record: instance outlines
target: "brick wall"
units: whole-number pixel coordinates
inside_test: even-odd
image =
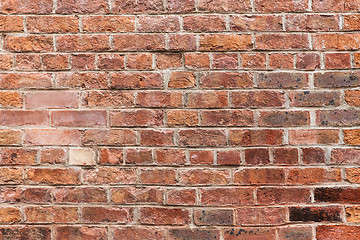
[[[13,240],[132,240],[157,239],[286,240],[351,240],[360,239],[360,91],[360,19],[360,0],[83,0],[2,0],[0,7],[0,146],[0,239]]]

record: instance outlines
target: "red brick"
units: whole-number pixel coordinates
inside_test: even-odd
[[[286,18],[286,27],[287,31],[330,31],[339,30],[339,18],[338,16],[330,15],[305,15],[299,14],[297,15],[287,15]]]
[[[215,205],[219,206],[232,205],[230,206],[239,205],[246,205],[253,204],[254,200],[253,191],[253,189],[249,188],[241,188],[233,187],[231,188],[205,188],[200,190],[201,197],[201,201],[203,205],[211,206]]]
[[[199,10],[201,11],[214,12],[238,12],[242,13],[243,12],[247,12],[251,11],[251,3],[249,0],[245,0],[240,2],[235,0],[216,0],[210,1],[204,0],[200,0],[199,3]]]
[[[157,54],[156,57],[156,63],[158,68],[161,69],[167,69],[180,68],[182,65],[182,54]]]
[[[5,49],[12,52],[44,52],[53,51],[54,48],[53,43],[53,38],[49,36],[39,35],[7,35],[5,38],[5,44],[4,49]]]
[[[113,188],[111,191],[111,201],[116,204],[124,204],[145,203],[161,203],[163,202],[163,198],[164,192],[162,189],[155,187],[122,187],[120,188]]]
[[[0,125],[3,126],[24,126],[28,125],[33,126],[44,126],[49,125],[49,113],[46,111],[41,111],[19,110],[3,110],[1,111],[0,112]]]
[[[325,54],[325,67],[328,69],[344,69],[351,68],[351,58],[350,53],[329,53]]]
[[[188,210],[179,208],[165,208],[145,207],[140,209],[140,223],[144,224],[157,225],[183,225],[188,223],[190,219]]]
[[[181,92],[177,92],[171,91],[172,92],[158,91],[151,91],[145,92],[138,92],[137,99],[137,103],[139,106],[146,107],[178,107],[182,106],[182,94]]]
[[[275,72],[273,73],[260,73],[256,76],[258,84],[258,87],[263,88],[288,88],[292,89],[297,88],[302,88],[307,86],[308,84],[308,75],[303,73],[280,72]]]
[[[55,79],[57,86],[64,88],[92,88],[97,89],[106,88],[108,84],[107,78],[107,74],[105,73],[92,73],[86,72],[88,73],[82,72],[83,73],[75,72],[67,73],[69,72],[65,73],[61,73],[57,74],[56,75]]]
[[[271,204],[289,204],[296,203],[301,204],[306,203],[310,203],[311,199],[310,198],[310,189],[304,188],[290,188],[270,187],[262,187],[257,190],[257,200],[258,204],[270,205]]]
[[[162,126],[164,117],[163,111],[159,110],[122,110],[124,111],[115,112],[111,112],[110,117],[110,125],[113,126]]]
[[[90,91],[86,92],[83,98],[84,104],[85,106],[93,108],[120,108],[129,107],[134,105],[134,96],[132,92],[120,91]]]
[[[41,108],[78,108],[80,101],[78,93],[74,92],[56,92],[52,91],[44,92],[46,91],[43,91],[39,92],[30,92],[26,94],[25,102],[25,106],[28,108],[32,109]]]
[[[141,72],[133,73],[129,72],[131,73],[112,73],[111,76],[111,87],[115,89],[143,89],[147,88],[152,89],[156,89],[162,87],[162,75],[158,73],[148,72]],[[108,63],[103,63],[106,64]]]
[[[42,56],[43,60],[44,68],[47,70],[65,70],[69,68],[69,58],[67,55],[51,54],[47,54]]]
[[[176,0],[167,0],[167,10],[168,12],[177,13],[187,13],[195,11],[195,0],[184,0],[180,1]]]
[[[275,185],[284,184],[285,182],[285,173],[283,169],[279,168],[245,168],[247,169],[240,170],[234,173],[234,182],[238,184],[253,185]]]
[[[101,240],[106,239],[107,235],[107,229],[104,227],[87,227],[83,226],[79,227],[75,226],[59,226],[55,228],[55,240],[71,239],[78,240],[82,239],[85,236],[90,239],[95,240]]]
[[[193,150],[191,151],[190,152],[190,162],[193,164],[213,164],[214,160],[214,155],[212,151],[204,150]]]
[[[224,229],[224,240],[235,240],[239,239],[239,236],[244,239],[258,239],[275,240],[276,233],[274,228],[258,227],[260,228],[234,228]]]
[[[348,105],[355,106],[360,106],[360,91],[354,90],[347,90],[349,91],[345,91],[345,101],[346,101]]]
[[[314,11],[326,11],[330,10],[336,12],[345,11],[343,12],[351,11],[355,11],[359,9],[360,9],[360,5],[358,1],[348,2],[344,0],[337,1],[329,0],[322,1],[320,0],[315,0],[313,4],[314,8],[313,6]]]
[[[326,158],[325,155],[325,150],[321,148],[303,148],[302,151],[302,162],[305,164],[321,164],[325,163]]]
[[[333,240],[355,240],[358,238],[356,237],[360,235],[360,227],[358,226],[335,225],[334,225],[319,225],[316,230],[316,233],[317,239],[322,240],[332,239]]]
[[[24,169],[22,168],[12,168],[4,167],[6,168],[1,168],[0,177],[0,183],[3,184],[9,184],[14,183],[19,184],[21,183],[23,179]]]
[[[327,188],[323,187],[321,188],[316,188],[314,192],[315,200],[315,202],[338,203],[337,204],[343,203],[348,204],[359,204],[360,188],[332,187]]]
[[[359,15],[345,15],[344,18],[343,28],[346,30],[358,30],[360,29],[359,20]]]
[[[123,157],[123,151],[122,149],[112,148],[101,148],[100,150],[99,148],[98,158],[99,164],[106,165],[119,165],[123,164],[124,160]]]
[[[0,69],[3,70],[8,70],[12,69],[13,65],[13,56],[10,54],[1,54],[0,57]]]
[[[279,91],[239,91],[235,92],[235,91],[231,93],[232,106],[237,108],[254,107],[279,107],[284,106],[284,93]]]
[[[270,15],[255,15],[251,16],[241,15],[236,16],[232,15],[234,16],[230,16],[230,29],[234,31],[281,31],[283,30],[283,26],[282,19],[280,16]]]
[[[0,163],[6,165],[32,165],[36,163],[36,158],[37,150],[31,149],[11,148],[2,148],[0,151]]]
[[[145,164],[149,164],[153,163],[152,152],[151,150],[145,149],[127,149],[126,152],[126,164],[138,164],[142,165]]]
[[[360,129],[345,129],[347,130],[343,130],[344,140],[345,143],[349,145],[360,145],[360,137],[359,139],[360,133]]]
[[[127,57],[127,68],[130,69],[148,70],[152,69],[153,55],[151,54],[145,53],[143,54],[129,54]]]
[[[115,13],[127,14],[142,13],[157,13],[164,12],[164,6],[163,1],[159,0],[155,0],[150,2],[145,0],[142,0],[138,2],[135,2],[131,0],[116,0],[112,2],[112,12]]]
[[[183,185],[199,186],[200,185],[225,185],[229,184],[230,175],[229,171],[225,170],[203,169],[192,169],[190,170],[183,170],[179,172],[179,183]]]
[[[200,80],[200,84],[202,88],[208,88],[212,89],[217,88],[252,88],[253,86],[253,78],[252,74],[247,73],[243,72],[242,73],[222,72],[212,72],[210,73],[205,73],[201,75]]]
[[[255,39],[256,43],[256,49],[261,50],[298,50],[309,49],[308,36],[304,34],[258,34]]]
[[[223,108],[227,106],[228,106],[228,99],[227,92],[221,91],[204,91],[200,92],[194,92],[188,93],[188,102],[187,107],[192,108]]]
[[[278,234],[281,240],[282,239],[289,239],[294,238],[300,240],[309,240],[313,239],[312,234],[312,228],[310,227],[284,227],[278,229]]]
[[[179,130],[178,134],[179,134],[180,139],[179,140],[181,146],[192,146],[192,147],[196,146],[200,147],[209,146],[225,146],[226,144],[226,135],[225,131],[221,130],[197,129],[194,130],[188,129],[186,130]]]
[[[195,35],[189,34],[173,34],[169,36],[169,50],[174,51],[194,51],[196,48],[196,40]]]
[[[185,16],[183,20],[184,22],[184,30],[190,32],[213,32],[224,31],[226,28],[225,18],[221,16],[211,15],[192,15],[188,16]]]
[[[173,149],[157,149],[155,153],[157,163],[159,164],[166,165],[181,165],[185,164],[186,160],[185,150]]]
[[[25,221],[28,223],[74,223],[78,221],[78,212],[77,214],[78,208],[76,207],[47,207],[35,206],[25,207]]]
[[[157,51],[164,50],[165,48],[165,39],[164,35],[159,34],[153,35],[155,34],[136,34],[132,35],[128,34],[123,34],[121,35],[117,35],[113,36],[113,45],[114,50],[119,51]]]
[[[259,0],[255,0],[255,10],[258,12],[304,12],[307,10],[308,6],[308,2],[305,0],[301,0],[294,2],[290,0],[285,0],[274,2],[275,1]]]
[[[105,35],[62,35],[64,36],[59,36],[56,38],[58,51],[63,52],[77,52],[96,51],[94,52],[100,51],[104,51],[109,49],[109,37]]]
[[[191,88],[195,87],[195,84],[196,78],[193,72],[172,72],[168,83],[168,87],[171,88],[180,88],[178,89],[185,88]]]
[[[239,61],[238,56],[237,54],[227,53],[229,54],[224,53],[220,53],[218,54],[213,54],[213,62],[212,67],[215,69],[238,69],[239,65]]]
[[[133,210],[131,208],[115,207],[83,207],[81,213],[83,222],[90,223],[95,223],[108,222],[121,224],[122,223],[127,223],[132,221]]]
[[[341,170],[338,168],[329,169],[321,168],[305,168],[303,169],[290,169],[288,173],[287,180],[288,184],[299,184],[304,185],[321,183],[332,182],[340,182],[341,180]]]
[[[233,145],[231,146],[238,145],[252,146],[269,145],[282,145],[283,139],[283,131],[281,130],[272,130],[268,129],[270,130],[230,130],[229,137],[229,145]]]
[[[125,239],[142,240],[148,238],[150,239],[163,240],[165,239],[165,234],[163,229],[157,228],[136,227],[117,227],[112,229],[113,233],[114,239]]]
[[[240,165],[241,161],[240,151],[235,151],[229,150],[231,151],[218,151],[217,154],[217,164],[220,165]],[[210,164],[213,162],[209,162]]]
[[[59,185],[79,184],[80,182],[80,174],[79,170],[64,168],[55,168],[57,169],[51,168],[36,168],[32,169],[28,169],[26,173],[28,182],[36,184]]]
[[[51,113],[52,125],[55,126],[81,127],[87,127],[106,126],[107,120],[107,115],[105,111],[86,111],[82,110],[84,111],[54,111]]]
[[[17,16],[6,16],[2,15],[4,16],[0,16],[0,32],[20,32],[24,31],[23,22],[23,17]]]
[[[355,149],[347,148],[338,148],[332,150],[330,162],[332,163],[339,164],[358,164],[360,161],[360,150],[353,148]]]
[[[10,187],[12,188],[5,187],[0,190],[0,198],[2,203],[47,203],[51,202],[51,188],[47,188],[27,187],[16,187],[18,188]]]
[[[21,221],[21,216],[20,209],[15,207],[1,207],[0,210],[0,223],[5,224],[11,224],[16,223]]]
[[[268,149],[256,148],[252,148],[254,149],[246,149],[245,152],[245,160],[246,164],[255,165],[264,165],[269,164],[270,160],[269,153]]]
[[[199,125],[199,116],[197,111],[195,110],[168,110],[167,113],[167,122],[169,126],[195,126]]]
[[[124,61],[124,55],[116,54],[99,54],[98,57],[98,67],[99,69],[110,70],[115,70],[124,69],[125,66]]]
[[[83,13],[97,13],[99,14],[104,13],[108,13],[108,2],[105,0],[87,0],[79,2],[71,0],[59,0],[59,2],[57,2],[57,6],[56,13],[66,14]]]
[[[262,69],[266,68],[266,55],[262,53],[252,53],[250,54],[241,54],[242,62],[242,67],[246,69]]]
[[[297,92],[293,91],[291,92],[290,93],[290,103],[292,106],[299,107],[315,107],[338,106],[340,105],[340,93],[338,92],[313,91],[305,91]]]
[[[259,125],[262,126],[288,126],[286,127],[295,126],[305,126],[310,124],[310,117],[309,112],[305,111],[262,111],[264,112],[260,112]]]
[[[140,16],[139,21],[139,26],[138,31],[141,32],[176,32],[180,30],[180,22],[178,17],[176,16]]]
[[[221,209],[205,209],[201,210],[195,210],[194,215],[194,221],[196,225],[201,226],[206,226],[219,225],[223,226],[232,225],[234,224],[234,214],[233,210]]]
[[[321,126],[349,126],[356,125],[360,123],[360,111],[352,109],[346,109],[344,110],[320,110],[316,112],[317,125]]]
[[[289,133],[289,143],[293,145],[297,145],[326,144],[335,144],[339,142],[339,130],[331,129],[308,129],[304,130],[300,129],[302,130],[290,130]]]
[[[185,67],[187,68],[194,69],[209,69],[210,67],[210,58],[209,54],[203,53],[188,53],[184,54]]]
[[[90,129],[83,132],[82,143],[86,145],[135,145],[136,143],[136,132],[130,129]]]
[[[254,124],[254,120],[253,112],[245,110],[206,110],[202,111],[202,116],[201,125],[208,126],[251,126]]]
[[[174,135],[173,130],[172,130],[152,129],[154,130],[141,130],[140,133],[140,141],[141,145],[148,146],[175,146],[173,136]]]
[[[88,187],[70,187],[65,188],[58,188],[54,190],[54,201],[58,203],[103,203],[107,202],[106,191],[104,188]]]
[[[22,143],[22,139],[23,133],[19,130],[2,129],[1,131],[0,129],[0,144],[3,145],[18,145]]]
[[[140,174],[140,179],[141,183],[146,184],[155,184],[160,185],[158,184],[165,185],[172,185],[176,183],[177,181],[176,177],[176,173],[174,170],[166,169],[142,169],[141,173]]]
[[[71,67],[72,69],[83,70],[94,70],[95,68],[95,55],[93,54],[72,54],[71,57],[71,61],[72,65]],[[101,68],[102,61],[101,54],[99,57],[99,68]],[[118,63],[121,64],[121,63],[122,62]],[[109,66],[110,68],[112,67],[110,66]],[[124,67],[123,65],[122,68]]]
[[[237,217],[236,218],[236,224],[239,225],[277,225],[284,224],[286,221],[285,208],[273,207],[268,208],[262,207],[260,208],[240,208],[236,210]]]
[[[41,60],[40,55],[36,54],[17,54],[15,60],[15,68],[19,70],[40,70],[41,68]]]
[[[342,211],[342,209],[338,207],[332,207],[293,207],[289,208],[289,218],[290,222],[340,222],[342,221],[340,215]]]
[[[196,201],[196,193],[195,189],[186,189],[180,188],[182,189],[171,189],[167,190],[167,204],[174,205],[195,205]]]
[[[134,17],[116,16],[86,16],[88,17],[84,17],[82,22],[83,26],[83,30],[86,32],[117,32],[115,33],[122,32],[131,32],[135,30],[135,21]]]
[[[33,33],[74,33],[79,32],[79,20],[77,17],[73,16],[31,16],[27,18],[27,30]]]
[[[321,34],[317,34],[313,35],[313,46],[314,50],[356,50],[359,48],[359,44],[357,40],[359,37],[359,33],[346,33],[342,34],[334,33],[325,33]]]
[[[30,1],[14,0],[4,0],[1,5],[1,12],[7,14],[38,14],[44,14],[48,13],[48,14],[52,12],[53,5],[53,1],[49,0],[34,0]]]
[[[326,72],[322,73],[315,73],[314,76],[315,86],[317,87],[324,88],[328,88],[349,87],[353,87],[360,86],[360,76],[358,72]]]
[[[288,165],[296,165],[299,163],[298,154],[298,150],[295,148],[278,148],[274,149],[274,162],[275,164]]]
[[[251,35],[245,34],[202,34],[204,35],[200,35],[200,45],[199,50],[202,51],[234,51],[251,49],[252,48],[252,44]]]
[[[88,169],[84,170],[83,175],[83,182],[85,183],[96,184],[100,184],[104,185],[105,184],[133,184],[137,182],[136,170],[127,168],[109,167],[99,167],[95,169]]]
[[[269,67],[275,69],[293,69],[294,67],[294,57],[292,54],[280,53],[271,53],[273,54],[269,54]]]

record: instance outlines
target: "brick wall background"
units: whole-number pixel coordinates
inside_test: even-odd
[[[43,240],[67,240],[222,239],[307,240],[360,239],[360,148],[360,51],[360,1],[356,0],[58,0],[1,0],[0,11],[0,105],[0,239]]]

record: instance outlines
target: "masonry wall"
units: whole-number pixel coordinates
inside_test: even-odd
[[[1,0],[0,11],[0,109],[0,240],[124,240],[192,239],[335,240],[360,239],[360,107],[360,14],[360,1],[336,0],[36,0]]]

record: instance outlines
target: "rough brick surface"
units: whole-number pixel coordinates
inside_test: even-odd
[[[315,240],[360,240],[360,32],[360,0],[334,0],[0,0],[0,240],[143,240],[147,239],[220,240]]]

